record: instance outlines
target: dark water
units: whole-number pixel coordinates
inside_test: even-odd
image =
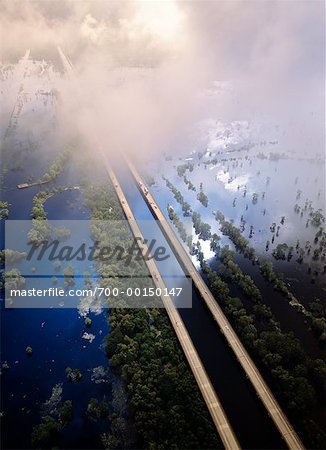
[[[8,361],[9,370],[2,370],[2,400],[1,409],[4,413],[2,420],[2,448],[18,449],[31,448],[30,436],[33,426],[41,422],[40,413],[41,405],[51,396],[52,388],[57,384],[62,384],[62,401],[71,400],[73,405],[73,421],[63,432],[60,448],[75,448],[92,449],[101,447],[100,433],[107,430],[107,420],[92,422],[86,416],[87,405],[90,398],[109,399],[111,390],[108,381],[98,384],[91,380],[92,369],[101,365],[107,370],[108,362],[102,348],[103,338],[109,332],[105,311],[100,314],[91,313],[87,316],[93,320],[91,328],[85,328],[84,320],[74,308],[57,309],[6,309],[1,301],[1,361]],[[62,219],[81,220],[89,217],[89,212],[81,206],[83,200],[79,191],[70,191],[57,195],[46,202],[45,206],[49,219]],[[10,219],[29,219],[32,206],[32,199],[39,187],[20,190],[16,189],[17,176],[9,176],[7,182],[6,199],[13,205],[10,209]],[[79,368],[83,376],[79,383],[70,383],[66,380],[65,367]],[[96,336],[92,343],[82,337],[84,332],[92,333]],[[25,352],[27,346],[33,347],[33,355],[29,358]],[[61,180],[57,180],[56,185],[67,181],[67,176],[61,176]],[[83,280],[76,281],[76,287],[83,287]],[[48,279],[48,288],[52,285],[51,279]],[[92,274],[92,268],[88,266],[88,271]],[[77,272],[78,267],[73,263]],[[91,243],[88,237],[86,242]]]
[[[268,305],[281,324],[283,330],[294,333],[299,338],[302,345],[310,356],[314,358],[326,358],[326,351],[324,346],[318,345],[316,338],[306,322],[302,315],[293,308],[288,306],[288,300],[280,293],[274,290],[268,282],[260,275],[258,266],[253,266],[252,263],[241,255],[236,255],[235,260],[246,274],[250,275],[254,279],[257,286],[263,294],[264,303]],[[291,282],[290,290],[302,300],[303,299],[301,284],[304,284],[306,287],[310,285],[309,278],[306,274],[301,274],[296,280]],[[282,271],[286,278],[294,279],[294,275],[298,276],[294,271],[290,271],[286,262]],[[317,285],[315,292],[320,294],[320,289]],[[237,293],[244,301],[245,299],[242,293]],[[311,289],[311,296],[309,302],[313,297],[313,289]]]
[[[198,352],[213,385],[220,399],[238,438],[243,448],[285,448],[284,443],[251,386],[246,379],[239,365],[231,353],[224,339],[195,289],[192,289],[192,308],[178,309],[184,321],[191,338]],[[142,220],[153,219],[129,172],[118,169],[119,180],[138,223],[142,228]],[[164,246],[169,247],[163,235]]]

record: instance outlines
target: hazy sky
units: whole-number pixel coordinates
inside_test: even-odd
[[[63,122],[73,124],[89,136],[96,133],[108,145],[124,148],[138,145],[140,152],[155,148],[160,151],[166,147],[185,144],[185,137],[197,121],[209,117],[224,120],[238,119],[269,120],[283,124],[288,129],[289,145],[305,151],[309,145],[314,154],[323,147],[325,100],[325,1],[305,0],[181,1],[101,0],[97,1],[61,0],[26,1],[2,0],[0,22],[0,57],[3,62],[22,56],[27,48],[31,48],[31,57],[53,58],[58,44],[74,63],[77,82],[62,82],[61,88],[63,101],[61,114]],[[208,99],[199,94],[216,80],[230,81],[233,87],[232,94]],[[123,84],[120,77],[121,67],[153,67],[144,71],[125,70]]]

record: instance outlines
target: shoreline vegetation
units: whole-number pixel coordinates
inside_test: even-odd
[[[10,205],[9,202],[5,201],[0,201],[0,220],[7,219],[9,215],[9,209]]]
[[[52,197],[58,194],[60,194],[66,191],[79,190],[79,186],[59,186],[39,192],[33,197],[33,206],[31,214],[32,218],[32,227],[28,233],[29,240],[34,244],[40,245],[45,241],[49,241],[53,232],[54,238],[58,240],[66,240],[70,235],[70,231],[64,226],[52,229],[47,220],[47,214],[44,207],[45,202]]]
[[[39,180],[32,182],[26,182],[18,184],[17,187],[19,189],[29,188],[30,187],[39,185],[47,184],[56,180],[62,172],[70,156],[71,150],[68,146],[66,149],[62,151],[58,154],[53,162],[47,170]]]
[[[321,359],[313,359],[308,356],[297,339],[292,332],[284,332],[268,305],[263,303],[263,299],[260,291],[250,276],[244,274],[241,269],[233,260],[234,252],[227,246],[221,248],[219,244],[220,237],[215,234],[211,234],[209,225],[202,222],[198,213],[193,213],[193,221],[196,235],[201,239],[210,241],[210,248],[215,254],[215,259],[221,262],[218,269],[213,269],[204,256],[199,242],[193,245],[191,254],[195,255],[205,276],[207,284],[219,300],[220,304],[248,351],[268,375],[268,379],[273,391],[288,415],[303,441],[308,448],[326,448],[326,434],[322,429],[312,418],[316,409],[325,407],[326,381],[326,363]],[[222,224],[222,232],[232,231],[233,242],[238,251],[242,250],[256,265],[258,260],[248,242],[232,224],[226,222],[222,213],[218,212],[216,217]],[[229,286],[230,282],[235,284],[251,302],[252,306],[250,312],[240,298],[231,295]],[[182,222],[173,210],[173,216],[168,215],[180,234]],[[317,303],[316,310],[321,313]],[[183,234],[180,239],[185,240]]]

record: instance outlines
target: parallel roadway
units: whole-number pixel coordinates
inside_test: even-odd
[[[161,298],[171,323],[191,369],[218,432],[225,448],[228,450],[239,450],[240,446],[224,411],[220,401],[212,385],[198,354],[183,322],[170,296],[161,295]],[[106,162],[106,168],[132,232],[138,243],[140,249],[143,255],[148,254],[148,248],[145,242],[142,234],[124,194],[115,174],[111,167]],[[157,288],[161,288],[161,292],[166,292],[166,286],[154,259],[144,258],[153,280]]]

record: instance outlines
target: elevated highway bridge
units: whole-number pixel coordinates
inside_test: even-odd
[[[195,267],[186,251],[175,234],[135,166],[126,156],[125,159],[126,163],[133,177],[140,192],[153,216],[159,223],[163,233],[182,267],[191,278],[193,283],[211,315],[214,319],[220,331],[225,338],[229,346],[252,385],[278,430],[282,438],[290,450],[304,450],[304,446],[251,358],[247,352],[209,289]],[[208,376],[181,317],[171,298],[163,296],[162,300],[174,330],[213,420],[224,446],[228,450],[235,450],[240,449],[240,445]],[[134,216],[114,171],[110,165],[98,142],[98,147],[105,167],[110,178],[134,237],[139,239],[141,253],[146,254],[148,250]],[[165,284],[154,260],[145,260],[150,273],[156,286],[165,291]],[[66,71],[70,79],[75,77],[72,63],[66,58],[61,48],[57,48]]]

